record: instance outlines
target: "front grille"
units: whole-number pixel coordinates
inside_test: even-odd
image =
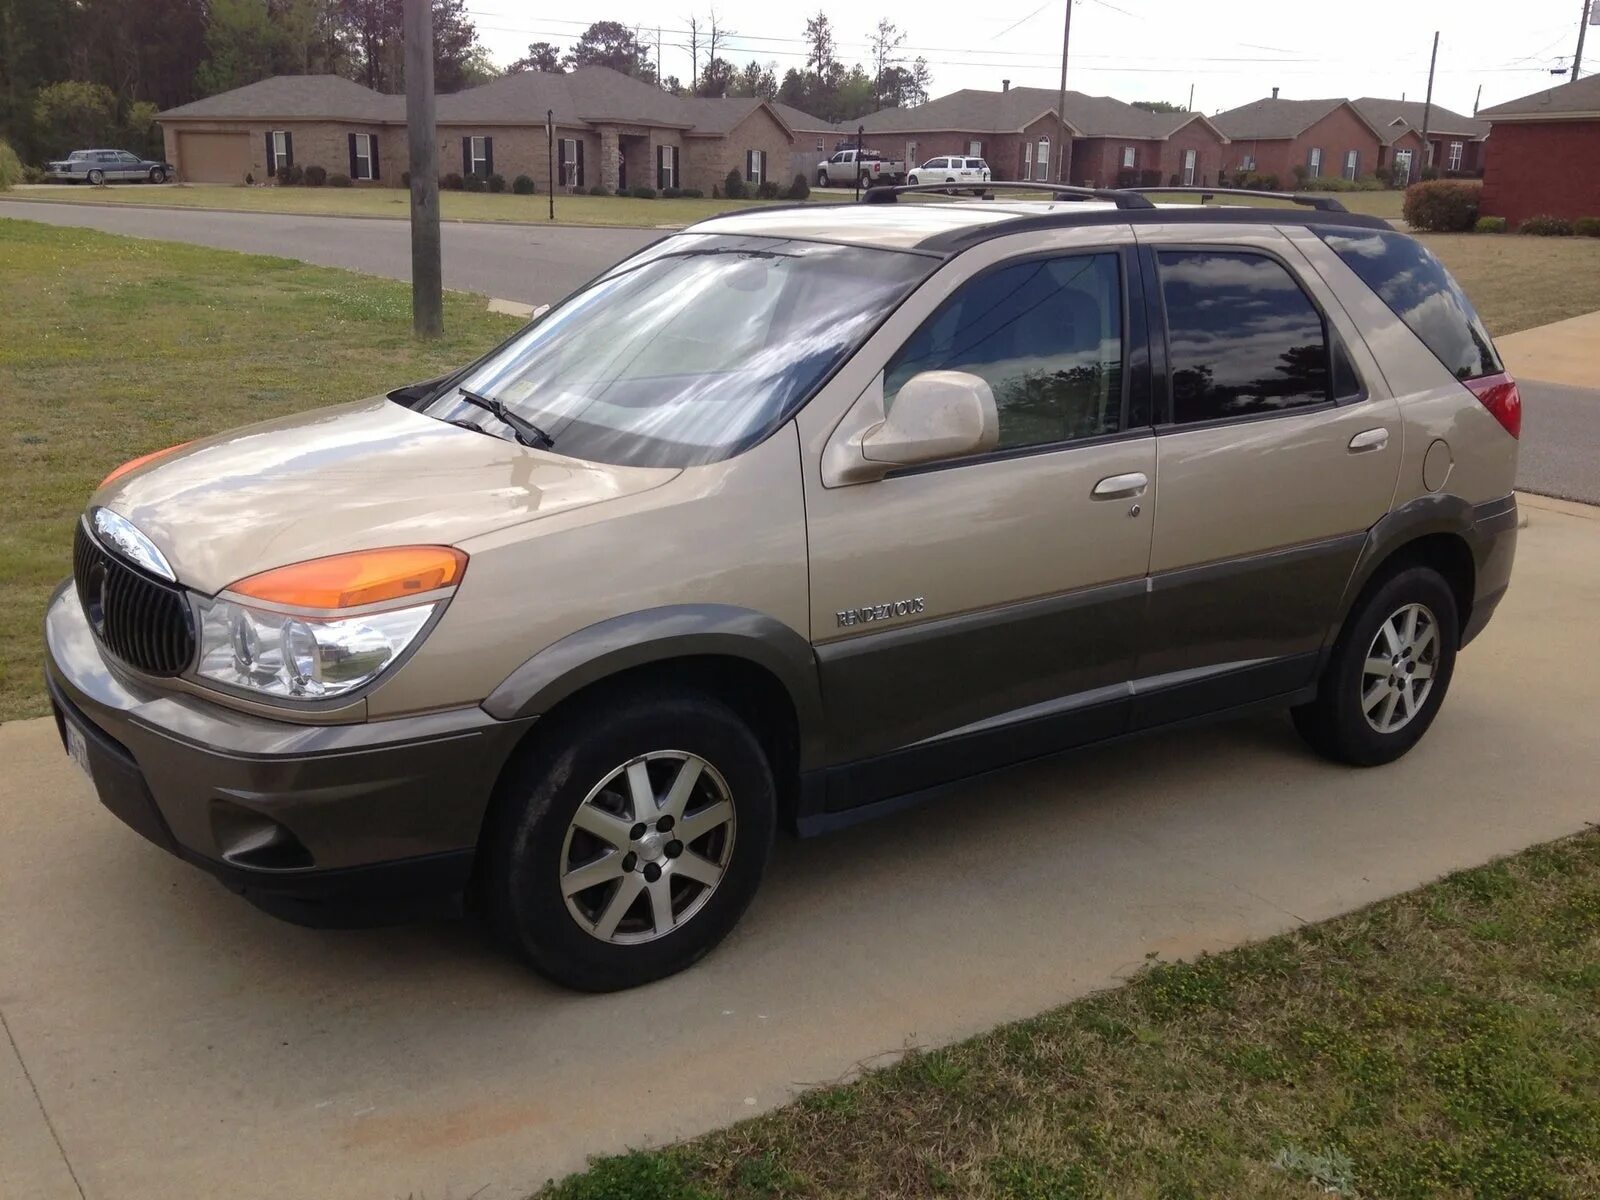
[[[195,656],[195,638],[192,614],[187,598],[181,590],[156,580],[104,549],[80,521],[76,531],[74,547],[74,581],[83,610],[101,645],[119,660],[140,671],[157,676],[175,676],[185,671]]]

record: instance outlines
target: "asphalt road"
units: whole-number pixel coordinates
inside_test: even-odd
[[[1169,960],[1254,940],[1363,905],[1453,870],[1580,829],[1599,818],[1600,739],[1593,737],[1593,681],[1600,670],[1590,599],[1600,593],[1600,514],[1527,497],[1513,585],[1496,617],[1458,662],[1447,702],[1423,743],[1398,763],[1364,772],[1312,758],[1280,716],[1183,731],[1009,771],[918,808],[826,839],[780,842],[765,886],[729,941],[689,972],[636,991],[589,997],[556,990],[494,951],[470,923],[322,932],[280,924],[133,834],[99,806],[46,718],[0,726],[0,1197],[45,1200],[430,1196],[510,1200],[595,1154],[682,1137],[781,1104],[800,1086],[833,1080],[913,1045],[937,1045],[1119,982],[1155,953]]]
[[[404,279],[410,276],[409,225],[403,221],[353,218],[153,209],[8,200],[0,205],[0,215],[98,229],[115,233],[180,240],[227,249],[292,256],[316,263]],[[448,222],[442,226],[444,282],[450,288],[533,304],[556,301],[604,268],[663,235],[665,231],[621,228],[549,227]],[[1600,391],[1524,380],[1522,391],[1526,406],[1518,486],[1543,494],[1600,504]]]
[[[309,262],[401,279],[410,279],[410,224],[400,220],[161,209],[127,205],[102,206],[9,200],[0,205],[0,216],[91,228],[118,234],[182,241],[226,249],[299,258]],[[442,226],[443,283],[448,288],[537,305],[558,300],[608,266],[665,234],[664,230],[446,222]]]

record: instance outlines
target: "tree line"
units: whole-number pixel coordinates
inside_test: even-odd
[[[82,147],[115,146],[158,157],[162,148],[156,112],[277,75],[332,73],[391,94],[404,89],[403,0],[0,0],[0,135],[27,163],[39,163]],[[869,31],[869,61],[847,66],[839,56],[833,25],[822,10],[805,21],[806,63],[779,76],[777,63],[754,60],[738,67],[728,46],[735,33],[714,11],[687,21],[691,79],[659,78],[653,45],[624,23],[598,20],[566,49],[538,41],[507,70],[563,71],[590,64],[604,65],[683,95],[778,100],[829,120],[850,120],[882,107],[926,102],[931,79],[924,59],[907,60],[901,49],[907,36],[886,18]],[[484,51],[463,0],[431,0],[435,41],[435,84],[442,93],[482,83],[501,74]]]

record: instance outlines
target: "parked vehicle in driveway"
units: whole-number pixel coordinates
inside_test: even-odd
[[[817,186],[831,186],[854,187],[858,182],[863,189],[886,184],[896,184],[904,181],[906,165],[903,161],[887,159],[875,150],[850,148],[837,151],[828,159],[817,165]]]
[[[73,151],[66,159],[48,162],[46,172],[51,180],[59,182],[84,182],[96,185],[114,181],[142,181],[160,184],[175,176],[175,169],[163,160],[148,160],[123,150],[98,149]]]
[[[909,173],[906,179],[907,184],[932,184],[937,183],[960,184],[980,184],[989,182],[991,177],[988,165],[982,158],[966,156],[939,156],[929,160]]]
[[[728,934],[757,891],[777,827],[815,835],[900,809],[936,788],[1010,764],[1208,716],[1287,707],[1306,742],[1334,761],[1371,768],[1409,752],[1440,712],[1460,650],[1485,627],[1508,585],[1515,545],[1519,395],[1462,289],[1418,240],[1322,199],[1309,209],[1156,205],[1141,194],[1024,184],[1073,201],[934,201],[874,188],[876,203],[741,211],[672,234],[607,271],[496,349],[445,377],[143,455],[112,472],[90,499],[76,532],[72,573],[47,607],[47,680],[63,742],[110,810],[143,836],[248,894],[311,916],[336,901],[463,893],[482,908],[511,949],[552,979],[584,990],[628,987],[683,969]]]

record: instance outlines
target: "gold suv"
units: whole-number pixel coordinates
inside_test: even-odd
[[[1135,192],[908,204],[907,189],[876,189],[875,203],[741,212],[669,236],[614,267],[475,363],[429,383],[204,439],[126,464],[94,494],[76,534],[73,574],[48,607],[48,679],[64,743],[118,818],[276,911],[313,921],[360,904],[387,912],[433,892],[474,897],[517,952],[554,980],[595,991],[633,985],[684,968],[729,932],[755,893],[778,824],[812,835],[901,807],[933,788],[1026,760],[1195,718],[1283,706],[1316,751],[1364,767],[1392,761],[1419,741],[1442,705],[1459,650],[1483,628],[1507,586],[1514,550],[1519,398],[1466,296],[1426,248],[1382,222],[1319,200],[1296,208],[1160,205]]]

